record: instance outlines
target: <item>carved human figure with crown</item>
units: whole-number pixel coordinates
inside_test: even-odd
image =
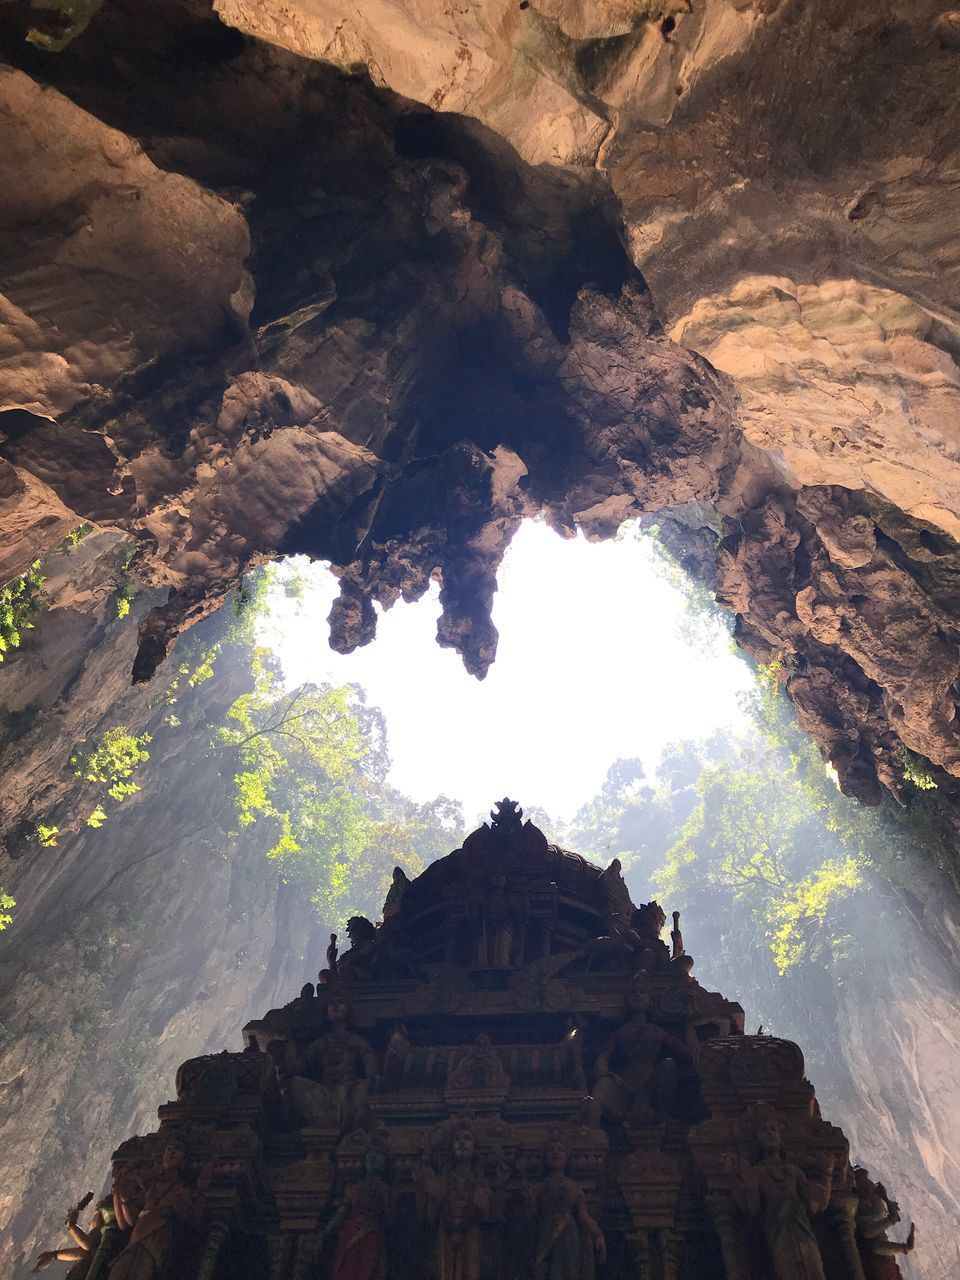
[[[492,1193],[477,1160],[475,1132],[469,1123],[462,1123],[452,1131],[447,1168],[439,1175],[423,1161],[413,1171],[419,1215],[435,1227],[434,1272],[436,1280],[481,1280],[483,1273],[484,1248],[483,1227],[491,1218],[493,1211]]]
[[[523,1184],[521,1188],[527,1214],[536,1217],[538,1224],[534,1265],[535,1280],[594,1280],[596,1263],[606,1260],[606,1241],[601,1229],[590,1213],[582,1187],[567,1175],[568,1152],[562,1137],[555,1135],[550,1137],[544,1151],[545,1176],[539,1185]]]
[[[329,1030],[311,1043],[303,1054],[293,1051],[285,1072],[287,1092],[298,1120],[303,1123],[333,1128],[340,1132],[362,1124],[366,1117],[369,1093],[377,1073],[377,1060],[370,1043],[349,1028],[350,1008],[342,997],[334,995],[328,1003],[326,1012]]]
[[[759,1220],[765,1235],[776,1280],[825,1280],[820,1249],[809,1216],[825,1209],[830,1201],[833,1157],[824,1159],[815,1177],[809,1177],[783,1155],[781,1126],[776,1112],[769,1104],[761,1103],[749,1111],[746,1117],[747,1135],[754,1145],[754,1157],[746,1160],[733,1158],[728,1163],[736,1165],[735,1197],[741,1209]]]
[[[324,1230],[325,1237],[337,1233],[337,1247],[331,1275],[332,1280],[385,1280],[387,1272],[386,1225],[391,1207],[391,1194],[386,1179],[387,1153],[382,1143],[373,1140],[364,1153],[364,1177],[347,1187],[334,1215]]]
[[[676,1092],[676,1058],[663,1055],[667,1048],[677,1057],[689,1058],[689,1050],[682,1041],[649,1020],[652,995],[643,974],[638,974],[629,984],[625,998],[628,1020],[614,1031],[596,1059],[596,1080],[592,1097],[606,1118],[631,1121],[643,1125],[654,1124],[667,1117]]]

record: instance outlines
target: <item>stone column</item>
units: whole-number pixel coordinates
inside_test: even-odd
[[[730,1197],[724,1194],[713,1193],[706,1196],[708,1208],[720,1241],[724,1264],[725,1280],[749,1280],[748,1273],[743,1260],[743,1250],[735,1215],[735,1208]]]
[[[859,1197],[851,1194],[833,1194],[827,1216],[840,1242],[846,1264],[847,1274],[850,1280],[866,1280],[855,1232],[855,1220]]]
[[[298,1238],[296,1255],[293,1267],[291,1280],[307,1280],[312,1275],[316,1258],[316,1239],[313,1233],[299,1233]]]
[[[680,1233],[673,1229],[661,1231],[660,1237],[661,1247],[661,1259],[663,1280],[676,1280],[678,1272],[680,1256],[682,1247],[682,1239]]]
[[[290,1280],[295,1256],[298,1233],[288,1230],[284,1230],[281,1235],[271,1271],[271,1280]]]
[[[223,1218],[217,1218],[210,1225],[206,1242],[197,1274],[197,1280],[213,1280],[217,1263],[222,1246],[229,1234],[229,1222]]]

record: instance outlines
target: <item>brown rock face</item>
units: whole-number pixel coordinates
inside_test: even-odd
[[[497,651],[490,610],[499,558],[522,517],[542,510],[560,533],[607,537],[631,514],[673,512],[702,563],[704,528],[721,531],[707,571],[723,603],[738,612],[737,638],[762,660],[778,659],[803,721],[835,764],[845,789],[869,801],[902,785],[903,747],[931,760],[946,795],[960,770],[956,718],[960,423],[959,328],[951,309],[956,258],[949,213],[957,157],[952,18],[934,4],[836,14],[834,6],[706,4],[697,10],[554,5],[442,15],[411,3],[370,8],[338,26],[319,0],[295,4],[179,3],[148,7],[115,0],[61,54],[40,53],[11,33],[2,81],[6,173],[38,172],[34,183],[7,181],[0,245],[5,347],[0,487],[4,575],[16,572],[80,518],[121,528],[138,539],[134,572],[168,597],[143,623],[133,678],[147,680],[181,629],[206,615],[252,563],[295,550],[331,560],[343,590],[331,617],[333,645],[346,651],[373,638],[377,605],[417,597],[438,577],[444,611],[437,636],[482,677]],[[421,100],[420,106],[321,62],[364,63],[374,81]],[[607,172],[535,163],[599,159]]]

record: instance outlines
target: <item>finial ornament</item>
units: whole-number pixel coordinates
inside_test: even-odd
[[[510,834],[521,831],[523,811],[516,802],[505,796],[502,800],[496,802],[490,813],[493,829],[502,834]]]

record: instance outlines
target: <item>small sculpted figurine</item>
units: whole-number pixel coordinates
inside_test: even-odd
[[[324,1231],[325,1237],[338,1232],[336,1253],[332,1273],[332,1280],[386,1280],[386,1252],[385,1229],[390,1209],[390,1190],[385,1180],[386,1152],[382,1146],[371,1144],[365,1154],[363,1179],[347,1188],[336,1212]]]
[[[652,1002],[651,994],[640,974],[629,985],[625,998],[628,1020],[611,1035],[596,1061],[596,1080],[592,1096],[604,1116],[617,1120],[629,1120],[642,1125],[653,1125],[666,1118],[676,1094],[676,1061],[661,1054],[668,1047],[681,1057],[689,1057],[689,1050],[683,1042],[649,1021],[648,1012]]]
[[[901,1220],[900,1208],[897,1202],[888,1198],[883,1183],[874,1183],[863,1168],[857,1166],[854,1170],[854,1187],[858,1200],[856,1219],[857,1230],[867,1250],[876,1255],[889,1257],[908,1254],[914,1250],[916,1235],[915,1224],[911,1223],[906,1240],[902,1242],[890,1241],[887,1237],[887,1230],[897,1225]]]
[[[492,874],[484,894],[482,909],[483,917],[483,927],[479,934],[477,963],[492,968],[508,968],[512,966],[517,935],[521,925],[515,905],[511,902],[507,878],[503,873]]]
[[[94,1197],[90,1191],[77,1205],[71,1208],[67,1214],[64,1225],[74,1243],[69,1247],[46,1250],[40,1253],[33,1268],[34,1274],[44,1270],[54,1261],[69,1262],[74,1264],[66,1274],[67,1280],[85,1280],[91,1269],[93,1261],[105,1233],[115,1222],[112,1199],[108,1197],[99,1201],[86,1231],[78,1225],[80,1215]]]
[[[759,1218],[766,1238],[776,1280],[825,1280],[820,1248],[810,1222],[810,1214],[821,1212],[829,1202],[833,1160],[831,1156],[823,1165],[817,1177],[808,1179],[800,1168],[786,1160],[782,1153],[780,1124],[774,1108],[760,1103],[749,1113],[748,1122],[752,1124],[757,1154],[753,1161],[739,1161],[735,1197],[743,1211]]]
[[[685,955],[683,940],[680,928],[680,911],[673,911],[672,915],[673,923],[673,927],[671,931],[671,935],[672,950],[671,959],[676,960]]]
[[[330,933],[330,940],[325,952],[326,967],[318,972],[318,985],[322,986],[334,982],[338,975],[338,937],[337,933]]]
[[[660,936],[666,922],[666,916],[659,904],[655,900],[641,905],[634,911],[631,922],[634,934],[639,938],[642,950],[638,959],[639,967],[644,969],[663,964],[669,960],[669,950]]]
[[[535,1215],[539,1223],[535,1259],[535,1280],[594,1280],[596,1262],[604,1262],[606,1258],[606,1244],[602,1231],[589,1212],[582,1187],[565,1175],[568,1155],[562,1140],[556,1139],[549,1142],[545,1150],[545,1178],[539,1186],[522,1185],[521,1190],[525,1200],[527,1213]]]
[[[160,1173],[146,1184],[139,1174],[128,1174],[114,1182],[113,1201],[118,1224],[131,1232],[129,1242],[110,1267],[109,1280],[157,1280],[171,1273],[181,1228],[195,1229],[199,1226],[205,1193],[209,1183],[209,1170],[202,1171],[194,1187],[189,1186],[185,1178],[187,1151],[182,1139],[172,1137],[163,1148]]]
[[[382,911],[382,915],[384,922],[399,914],[407,888],[409,887],[410,881],[406,874],[400,866],[396,866],[392,874],[392,880],[385,899]]]
[[[415,1167],[413,1174],[420,1216],[436,1228],[434,1259],[435,1280],[481,1280],[483,1256],[483,1225],[492,1217],[493,1201],[490,1189],[477,1164],[475,1136],[471,1127],[465,1124],[456,1129],[451,1140],[451,1165],[440,1177],[422,1161]]]
[[[326,1011],[329,1030],[311,1043],[302,1056],[294,1051],[285,1071],[287,1091],[299,1120],[304,1123],[336,1128],[341,1133],[363,1124],[366,1118],[369,1093],[377,1073],[377,1061],[370,1044],[349,1029],[350,1008],[342,997],[335,995],[329,1001]]]

